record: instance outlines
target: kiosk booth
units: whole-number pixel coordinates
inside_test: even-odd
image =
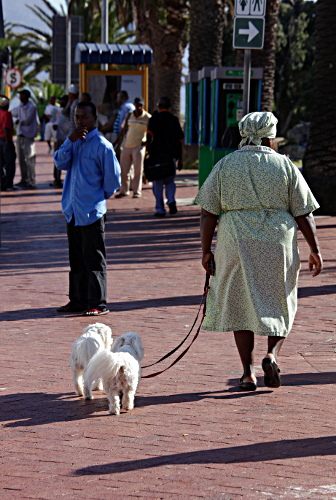
[[[197,106],[194,99],[186,99],[186,131],[191,130],[197,117],[199,155],[199,188],[203,184],[213,167],[221,158],[237,149],[241,139],[238,128],[238,123],[242,117],[243,101],[243,83],[244,69],[240,67],[205,67],[197,73],[197,85],[195,76],[191,74],[188,84],[193,86],[190,93],[198,94]],[[260,111],[263,72],[263,68],[251,68],[250,111]],[[190,145],[193,142],[185,142]]]
[[[79,63],[79,81],[80,93],[84,92],[88,92],[92,95],[92,100],[97,107],[103,103],[108,102],[111,98],[111,94],[123,90],[127,91],[132,102],[135,97],[142,96],[145,102],[145,108],[148,109],[148,65],[152,63],[152,49],[147,45],[84,43],[78,43],[75,52],[75,63]],[[107,71],[101,70],[98,65],[110,65]]]
[[[198,77],[198,71],[194,71],[189,73],[185,78],[186,92],[186,103],[185,126],[185,131],[184,129],[185,137],[185,144],[190,145],[197,145],[199,142],[198,138],[199,132],[199,126],[198,122],[199,116],[199,110]]]

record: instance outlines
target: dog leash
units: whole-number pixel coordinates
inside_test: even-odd
[[[197,321],[200,312],[203,304],[203,309],[202,318],[199,326],[190,344],[168,367],[163,370],[154,373],[149,375],[143,376],[140,378],[151,378],[161,374],[176,364],[179,360],[183,358],[190,348],[198,336],[205,316],[206,310],[206,300],[210,286],[209,287],[210,280],[210,276],[207,272],[205,281],[204,290],[199,308],[196,317],[192,326],[190,330],[186,336],[179,345],[172,350],[157,361],[149,365],[142,367],[143,369],[148,368],[157,364],[161,362],[169,357],[177,351],[184,343],[188,338],[192,331]]]

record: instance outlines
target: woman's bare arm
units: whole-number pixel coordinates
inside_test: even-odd
[[[317,276],[321,271],[323,267],[323,262],[322,257],[320,253],[317,236],[316,235],[316,228],[314,218],[311,213],[306,215],[295,217],[296,222],[298,226],[306,240],[310,248],[310,254],[308,260],[309,272],[314,270],[313,277]]]
[[[201,238],[202,252],[202,265],[205,270],[209,273],[210,268],[209,264],[211,260],[213,260],[214,256],[211,250],[211,246],[217,222],[218,216],[207,211],[203,209],[201,210],[200,227]]]

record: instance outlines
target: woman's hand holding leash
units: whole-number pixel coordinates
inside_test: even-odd
[[[209,253],[205,253],[202,258],[202,265],[206,272],[208,274],[212,276],[214,275],[215,271],[215,267],[214,254],[211,252],[207,252]]]

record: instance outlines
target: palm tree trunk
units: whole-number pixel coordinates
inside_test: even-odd
[[[225,16],[225,0],[190,0],[190,35],[189,58],[189,67],[190,71],[196,71],[201,69],[205,66],[221,66],[222,55],[223,35]]]
[[[312,103],[311,128],[308,144],[303,163],[303,174],[321,206],[319,213],[336,215],[336,130],[335,126],[336,116],[336,102],[335,98],[336,78],[336,57],[335,44],[336,40],[333,19],[336,19],[336,0],[318,0],[316,6],[316,48],[314,82],[314,99]]]
[[[161,0],[157,3],[150,0],[137,0],[135,3],[137,19],[137,38],[140,43],[146,43],[152,47],[153,51],[153,63],[152,78],[150,78],[150,110],[155,109],[155,105],[160,96],[168,96],[172,102],[172,112],[178,116],[180,113],[180,92],[182,69],[182,59],[187,41],[187,22],[188,10],[186,0]]]

